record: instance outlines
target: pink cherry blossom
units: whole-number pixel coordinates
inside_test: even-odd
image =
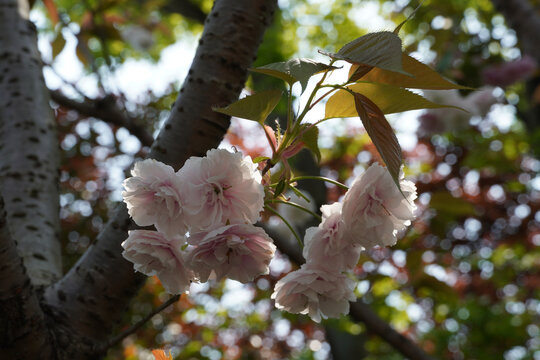
[[[190,213],[189,220],[190,231],[195,232],[207,230],[228,224],[245,223],[253,223],[257,221],[264,204],[264,189],[261,183],[261,175],[249,156],[244,158],[240,152],[232,153],[223,149],[213,149],[208,151],[206,157],[191,157],[180,170],[179,174],[186,188],[186,211]]]
[[[122,254],[126,259],[134,264],[134,269],[148,276],[156,275],[159,279],[167,292],[173,294],[177,294],[185,292],[189,290],[190,281],[194,278],[191,270],[186,267],[184,257],[180,248],[185,244],[185,237],[180,237],[168,238],[163,234],[155,231],[141,230],[129,231],[129,237],[121,244],[124,249]]]
[[[221,227],[212,231],[192,234],[188,240],[191,245],[189,257],[190,264],[200,281],[207,281],[211,273],[215,273],[217,280],[225,277],[245,283],[251,281],[257,276],[268,273],[268,266],[275,253],[276,248],[272,240],[262,229],[250,224],[235,224]]]
[[[401,194],[387,169],[377,164],[373,164],[355,180],[343,199],[342,215],[347,229],[348,236],[352,237],[354,242],[366,248],[370,248],[376,245],[385,246],[395,245],[397,232],[406,228],[414,217],[415,206],[413,202],[416,197],[416,187],[411,181],[400,180],[401,189],[405,197]]]
[[[153,159],[148,159],[136,163],[131,173],[132,177],[126,179],[123,183],[125,190],[122,194],[130,215],[139,226],[144,226],[155,225],[157,230],[169,236],[184,235],[187,229],[183,208],[183,194],[182,185],[179,177],[175,173],[172,167],[162,163]]]
[[[311,227],[306,230],[303,253],[307,263],[313,263],[332,271],[338,271],[352,270],[358,261],[361,250],[361,246],[355,244],[346,231],[341,212],[342,204],[337,201],[331,205],[324,205],[320,208],[323,215],[323,220],[318,227]]]
[[[344,274],[337,272],[328,271],[322,267],[307,263],[298,270],[290,273],[278,281],[271,297],[275,300],[277,308],[293,313],[308,314],[315,322],[320,322],[322,318],[338,318],[340,315],[349,313],[349,301],[356,300],[353,290],[355,285],[354,281],[349,278]]]

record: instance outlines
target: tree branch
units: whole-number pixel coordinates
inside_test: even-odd
[[[3,201],[0,196],[0,320],[0,359],[26,359],[31,360],[41,358],[48,358],[53,352],[44,316],[25,270],[22,260],[18,255],[16,243],[10,235],[6,221],[6,214]],[[0,13],[2,8],[0,5]]]
[[[208,19],[188,76],[169,117],[152,147],[150,156],[179,168],[187,158],[193,155],[201,155],[211,148],[217,147],[228,127],[230,118],[210,110],[213,105],[227,104],[237,99],[247,76],[247,68],[251,65],[265,29],[269,24],[276,5],[276,0],[221,0],[216,2]],[[61,327],[62,335],[84,339],[89,346],[84,356],[92,358],[99,354],[99,345],[107,341],[110,330],[125,310],[129,301],[147,278],[133,270],[133,265],[122,258],[121,242],[127,238],[127,229],[133,226],[128,216],[125,206],[121,203],[96,241],[62,280],[45,290],[45,298],[52,316]],[[67,352],[74,351],[68,347]]]
[[[355,302],[351,302],[349,316],[354,320],[358,322],[362,322],[370,333],[376,334],[384,340],[403,355],[411,359],[418,360],[432,360],[432,358],[428,355],[419,347],[408,338],[398,332],[389,324],[381,318],[366,304],[360,298]],[[291,242],[264,226],[265,230],[272,238],[275,244],[281,252],[288,256],[291,260],[299,265],[303,264],[305,260],[302,255],[300,248]]]
[[[142,145],[145,146],[150,147],[154,140],[152,136],[144,127],[140,126],[136,123],[136,119],[131,118],[117,108],[112,97],[107,97],[103,99],[94,100],[86,99],[83,103],[66,97],[60,90],[54,90],[50,91],[51,99],[60,105],[78,112],[82,115],[92,117],[98,118],[110,124],[117,126],[126,128],[131,134],[138,138]]]
[[[38,52],[35,26],[30,21],[22,9],[26,1],[8,0],[0,0],[0,95],[0,175],[0,190],[4,198],[9,227],[14,238],[18,239],[18,251],[24,262],[30,279],[34,285],[47,285],[61,277],[61,261],[60,244],[57,237],[59,230],[59,203],[58,183],[59,151],[54,118],[49,105],[49,96],[43,80],[41,59]]]
[[[130,327],[107,342],[103,347],[104,351],[114,346],[128,336],[134,333],[155,315],[159,313],[180,299],[181,294],[177,294],[168,299],[167,301],[156,308],[152,310],[152,311],[139,321]]]
[[[152,147],[150,156],[168,164],[177,169],[191,156],[203,156],[207,150],[218,146],[230,124],[230,117],[212,110],[212,106],[227,105],[237,99],[247,78],[247,69],[256,57],[256,50],[261,41],[264,30],[270,23],[277,0],[259,0],[247,1],[222,0],[216,2],[206,21],[206,25],[193,62],[168,119]]]

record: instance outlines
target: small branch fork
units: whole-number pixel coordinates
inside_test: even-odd
[[[133,325],[110,340],[103,346],[101,347],[99,352],[104,352],[108,349],[116,345],[124,339],[135,332],[154,316],[162,311],[180,299],[181,294],[177,294],[168,299],[168,300],[153,310],[147,315],[142,319]]]

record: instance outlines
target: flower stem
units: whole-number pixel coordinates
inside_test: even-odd
[[[320,81],[318,82],[310,95],[303,111],[298,117],[296,122],[295,123],[295,127],[298,128],[300,124],[304,117],[311,108],[312,102],[317,92],[322,86],[323,82],[325,81],[328,74],[328,73],[332,71],[329,69],[328,71],[324,72],[324,73]],[[329,65],[331,67],[335,61],[336,60],[332,60]],[[325,96],[327,95],[326,93]]]
[[[301,239],[292,226],[281,214],[271,207],[267,205],[265,205],[264,208],[280,218],[285,224],[289,229],[295,237],[297,241],[301,248],[303,248],[303,244]]]
[[[292,206],[310,214],[314,217],[318,219],[319,221],[323,221],[322,220],[321,216],[320,216],[314,212],[304,207],[299,204],[290,201],[286,201],[278,199],[275,199],[270,202],[275,203],[281,203]]]
[[[300,180],[309,180],[307,179],[315,180],[319,180],[331,183],[337,186],[347,190],[350,189],[345,185],[339,182],[326,177],[318,176],[297,176],[299,177],[295,177],[290,180],[292,182]]]

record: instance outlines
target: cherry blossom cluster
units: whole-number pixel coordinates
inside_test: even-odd
[[[318,227],[311,227],[306,230],[303,253],[306,263],[299,269],[288,274],[277,283],[272,297],[276,302],[276,307],[294,313],[308,314],[314,321],[320,322],[321,318],[336,317],[349,312],[349,302],[356,299],[354,292],[355,283],[347,274],[357,264],[361,251],[376,246],[391,246],[397,242],[396,234],[408,226],[414,217],[416,189],[412,182],[400,179],[401,193],[393,181],[389,172],[378,164],[374,164],[358,177],[354,181],[351,187],[344,196],[343,201],[321,206],[322,221]]]
[[[205,282],[212,276],[218,280],[227,277],[244,283],[253,281],[257,276],[268,273],[268,267],[276,249],[270,237],[260,228],[252,225],[257,221],[264,206],[265,192],[260,173],[250,157],[220,149],[212,149],[203,157],[191,157],[177,173],[171,167],[153,159],[144,160],[135,164],[131,177],[125,180],[123,196],[130,215],[139,226],[154,226],[156,230],[133,230],[122,244],[124,249],[123,256],[134,264],[134,269],[149,276],[157,275],[167,292],[174,294],[188,291],[191,281]],[[398,232],[409,225],[414,216],[416,189],[412,182],[401,179],[399,189],[386,168],[375,163],[355,180],[341,202],[321,206],[322,221],[318,227],[308,228],[305,233],[303,253],[306,263],[298,270],[290,273],[278,281],[272,295],[277,307],[293,313],[307,314],[315,321],[348,313],[350,301],[357,299],[354,293],[355,282],[347,275],[357,264],[361,251],[376,246],[390,246],[396,243]]]
[[[268,273],[268,265],[275,252],[273,241],[262,229],[254,226],[264,206],[264,188],[261,182],[261,175],[249,156],[244,158],[240,152],[233,153],[219,148],[208,151],[205,157],[191,157],[177,173],[172,167],[152,159],[136,162],[130,178],[125,179],[123,197],[130,215],[138,226],[155,226],[156,230],[133,230],[122,244],[124,257],[133,263],[136,270],[150,276],[157,275],[168,293],[176,294],[188,291],[191,281],[206,281],[212,276],[219,280],[225,277],[247,283],[260,275]]]

